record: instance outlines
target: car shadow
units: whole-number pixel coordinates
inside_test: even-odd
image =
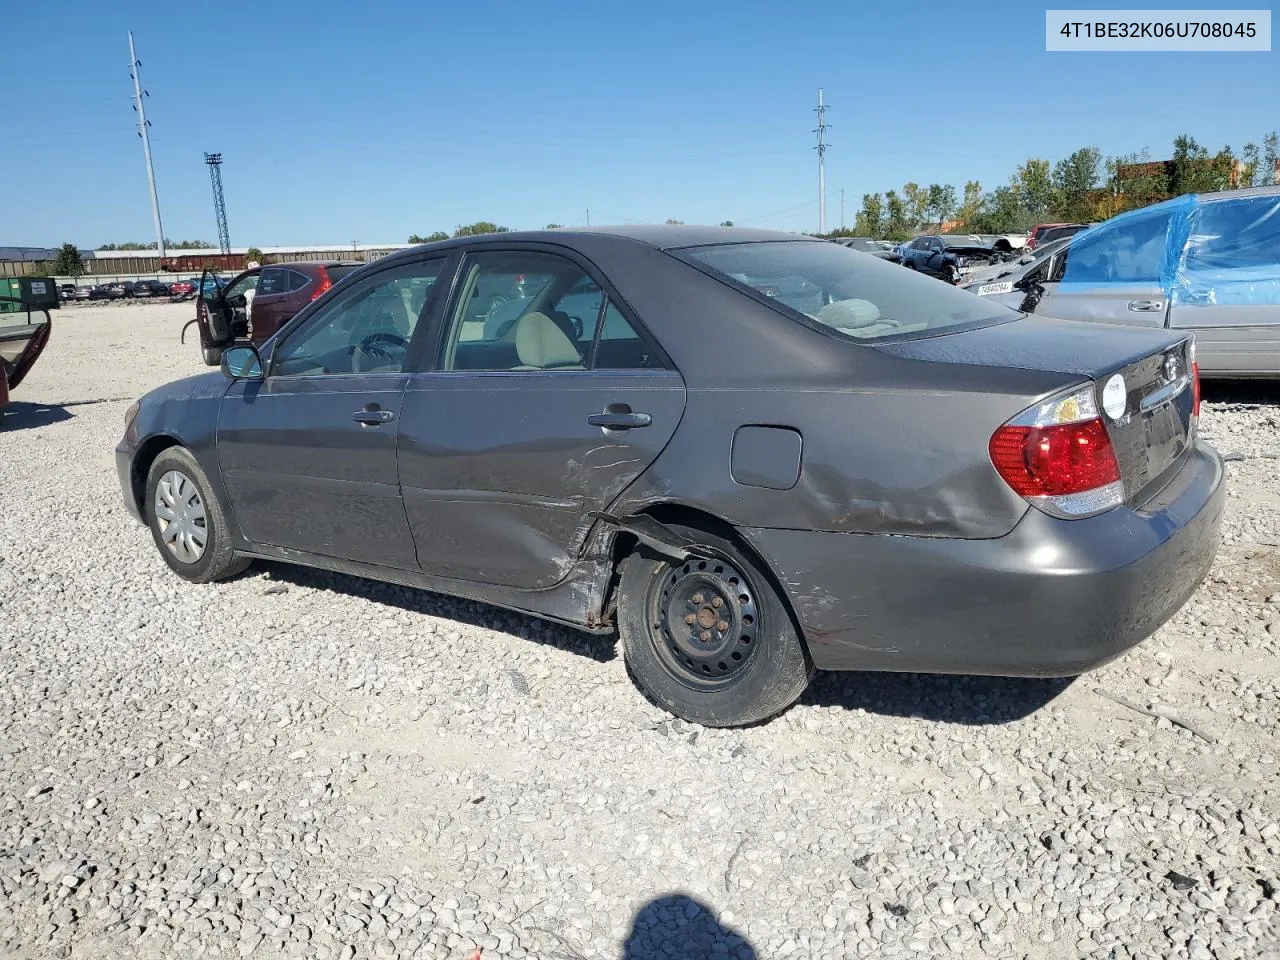
[[[1263,380],[1211,380],[1202,382],[1202,400],[1214,404],[1255,406],[1280,404],[1280,382]]]
[[[572,653],[601,663],[613,661],[618,655],[616,635],[593,635],[531,616],[483,603],[339,573],[272,561],[258,560],[250,571],[269,573],[271,580],[309,588],[332,591],[409,611],[486,629],[496,630]]]
[[[998,725],[1020,720],[1043,708],[1067,689],[1077,678],[1014,678],[961,675],[874,672],[822,672],[815,677],[799,702],[814,706],[838,707],[883,715],[969,725]]]
[[[70,404],[44,404],[16,401],[11,401],[0,416],[0,430],[7,432],[26,429],[32,429],[68,420],[75,416],[67,408]]]
[[[623,960],[665,960],[676,957],[686,960],[757,960],[759,953],[742,933],[720,924],[711,909],[687,894],[673,893],[649,901],[637,912],[624,945]]]

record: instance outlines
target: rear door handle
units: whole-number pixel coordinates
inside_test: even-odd
[[[1128,302],[1128,310],[1136,312],[1155,312],[1163,309],[1164,305],[1163,301],[1159,300],[1137,300]]]
[[[652,416],[646,413],[636,413],[603,413],[590,415],[586,420],[590,425],[610,429],[623,430],[649,426],[652,422]]]
[[[366,426],[378,426],[390,422],[396,418],[393,411],[380,408],[377,404],[371,403],[352,414],[352,420]]]

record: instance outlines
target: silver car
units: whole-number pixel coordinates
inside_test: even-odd
[[[1280,185],[1241,190],[1185,196],[1120,215],[1074,237],[1059,250],[1022,268],[1021,276],[1003,276],[970,286],[972,292],[1017,309],[1059,318],[1167,328],[1195,333],[1199,366],[1203,377],[1280,377]]]

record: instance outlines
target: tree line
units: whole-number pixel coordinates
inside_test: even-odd
[[[986,192],[978,180],[968,181],[959,195],[953,185],[907,183],[899,190],[864,195],[852,229],[838,228],[831,236],[863,236],[901,241],[929,230],[971,233],[1020,233],[1041,222],[1099,222],[1124,211],[1184,194],[1272,184],[1280,151],[1276,132],[1264,136],[1261,148],[1252,142],[1243,146],[1238,155],[1227,145],[1214,154],[1186,133],[1174,139],[1171,160],[1153,163],[1148,152],[1104,158],[1097,148],[1084,146],[1052,165],[1049,160],[1032,158],[1019,165],[1007,184]]]
[[[96,247],[96,251],[133,251],[158,249],[156,241],[146,242],[140,242],[107,243]],[[217,245],[201,240],[187,240],[176,242],[166,239],[166,250],[181,249],[216,249]]]

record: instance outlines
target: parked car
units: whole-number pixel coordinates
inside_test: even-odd
[[[91,286],[90,291],[89,300],[95,300],[108,299],[111,297],[110,290],[110,285],[102,284]]]
[[[107,295],[109,299],[133,298],[134,294],[133,290],[134,286],[133,282],[129,281],[123,281],[110,284],[107,287]]]
[[[75,286],[70,299],[75,300],[88,300],[92,299],[92,293],[95,287],[88,285]]]
[[[161,281],[155,280],[141,280],[133,283],[132,292],[133,297],[146,298],[168,296],[170,292],[169,286]]]
[[[998,259],[998,255],[989,247],[970,236],[920,236],[901,247],[902,266],[954,284],[960,282],[976,266],[987,265]]]
[[[1221,458],[1197,436],[1198,393],[1191,339],[1182,333],[1031,318],[825,240],[740,228],[641,226],[472,236],[397,252],[357,270],[262,343],[224,343],[220,370],[158,388],[130,407],[116,455],[124,501],[174,573],[196,583],[231,577],[257,558],[300,563],[496,604],[602,635],[617,630],[630,672],[656,702],[682,718],[716,727],[752,723],[782,711],[803,692],[815,668],[1071,677],[1120,655],[1172,616],[1206,574],[1216,552],[1225,496]],[[551,278],[524,302],[513,325],[477,338],[470,326],[474,291],[516,274]],[[558,319],[567,296],[599,290],[597,308],[572,335]]]
[[[174,298],[180,298],[184,299],[194,295],[199,286],[200,278],[192,278],[194,279],[178,280],[169,285],[169,295]]]
[[[1280,185],[1186,196],[1119,215],[1074,237],[1061,250],[1025,270],[997,300],[1020,309],[1065,319],[1162,328],[1195,336],[1199,366],[1204,377],[1280,377]]]
[[[209,272],[201,280],[202,295],[197,301],[197,316],[192,322],[199,327],[203,356],[208,365],[218,365],[220,356],[220,347],[240,336],[262,344],[300,310],[319,297],[361,264],[347,261],[301,261],[250,268],[221,285]],[[246,293],[254,290],[250,306]]]
[[[870,255],[900,263],[901,259],[897,253],[894,245],[884,243],[863,237],[842,237],[835,240],[839,244]]]
[[[75,292],[76,288],[74,284],[62,284],[58,286],[59,298],[64,301],[74,299]]]
[[[1027,250],[1033,250],[1040,244],[1086,229],[1089,225],[1081,223],[1049,223],[1036,225],[1028,232],[1025,246]]]
[[[51,334],[52,324],[48,309],[34,308],[21,298],[0,297],[0,427],[3,427],[3,414],[8,405],[11,391],[21,383],[41,354],[47,344]]]

